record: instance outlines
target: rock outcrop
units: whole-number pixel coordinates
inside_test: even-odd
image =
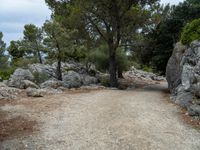
[[[170,59],[169,60],[166,71],[167,80],[169,85],[169,88],[172,94],[172,99],[177,103],[183,107],[187,108],[188,111],[190,115],[195,116],[200,116],[200,63],[200,41],[195,41],[191,43],[191,44],[188,48],[180,43],[177,43],[175,47],[172,55]]]
[[[158,81],[162,81],[166,80],[164,77],[156,75],[156,74],[149,72],[148,72],[141,70],[137,69],[134,67],[132,67],[130,71],[126,72],[126,76],[133,78],[139,78],[143,80],[151,80]]]
[[[46,94],[54,94],[61,93],[63,89],[68,88],[78,88],[82,86],[87,86],[93,84],[97,84],[98,82],[97,76],[98,72],[95,67],[95,66],[91,64],[87,66],[83,65],[83,64],[72,61],[67,61],[69,62],[62,63],[62,72],[63,80],[61,81],[57,80],[57,75],[56,71],[57,63],[51,64],[53,65],[43,64],[30,64],[27,69],[17,68],[6,84],[0,84],[0,87],[6,86],[21,89],[27,89],[27,95],[29,96],[36,97],[40,97],[45,95]]]
[[[30,86],[32,87],[33,86],[37,86],[32,82],[30,82],[34,80],[34,77],[32,73],[27,69],[18,68],[18,69],[15,70],[15,71],[8,81],[7,84],[9,87],[13,87],[22,89],[27,88]]]

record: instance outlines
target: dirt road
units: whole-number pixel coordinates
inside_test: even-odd
[[[32,150],[200,150],[200,132],[184,122],[179,115],[179,108],[166,100],[170,97],[166,92],[167,84],[163,83],[162,84],[150,86],[144,88],[127,91],[113,90],[102,90],[78,93],[71,93],[45,97],[45,98],[32,99],[28,101],[25,98],[20,100],[16,103],[6,104],[0,107],[0,110],[7,113],[7,119],[11,119],[20,116],[31,122],[37,122],[31,130],[32,131],[22,134],[14,135],[11,137],[7,137],[0,141],[0,150],[7,150],[23,149]]]

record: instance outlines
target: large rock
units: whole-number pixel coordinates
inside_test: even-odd
[[[77,88],[81,86],[82,84],[82,79],[79,73],[73,71],[70,71],[66,72],[63,76],[63,84],[65,87],[72,88]]]
[[[0,87],[7,87],[7,85],[5,83],[1,82],[0,83]]]
[[[173,97],[172,97],[175,102],[176,103],[180,105],[182,107],[187,108],[192,104],[193,98],[193,94],[190,92],[185,90],[185,87],[181,85],[180,85],[174,90],[177,92],[175,92]]]
[[[37,63],[39,64],[32,64],[28,65],[29,70],[34,74],[37,76],[38,74],[38,76],[42,76],[50,78],[56,78],[56,67],[46,64],[41,64]]]
[[[3,100],[1,99],[6,100],[11,100],[16,99],[19,94],[19,93],[22,91],[18,89],[5,86],[1,86],[0,89],[0,100]]]
[[[24,86],[21,84],[25,84],[23,80],[26,80],[25,83],[27,80],[32,81],[34,80],[34,77],[31,72],[27,69],[17,68],[19,69],[16,69],[14,73],[11,76],[7,83],[9,87],[21,88]]]
[[[176,89],[181,82],[181,70],[182,72],[181,62],[183,55],[186,50],[186,46],[182,45],[179,41],[179,43],[177,43],[175,47],[172,55],[168,62],[166,70],[166,78],[168,82],[168,85],[171,92]]]
[[[167,66],[167,80],[169,85],[170,91],[171,91],[173,95],[173,99],[175,102],[188,109],[189,114],[193,116],[200,116],[199,110],[200,108],[200,99],[199,101],[200,95],[200,41],[195,41],[191,43],[191,44],[188,48],[180,43],[177,43],[170,59]]]
[[[48,94],[58,94],[62,93],[62,90],[55,89],[51,88],[38,89],[32,88],[28,88],[26,92],[27,94],[27,96],[32,97],[42,97]]]
[[[63,82],[61,81],[59,81],[55,79],[51,79],[46,81],[39,86],[42,88],[51,88],[56,89],[62,86],[63,86]]]
[[[200,105],[194,104],[196,105],[191,105],[189,109],[188,108],[189,115],[194,116],[200,116]]]
[[[27,96],[32,97],[42,97],[46,94],[45,93],[43,90],[39,89],[32,88],[28,88],[27,91]]]
[[[194,68],[188,64],[185,64],[184,66],[183,64],[181,76],[181,81],[182,85],[185,89],[185,91],[186,91],[190,90],[191,86],[195,81],[194,70]]]
[[[82,75],[82,81],[83,85],[87,85],[96,84],[98,83],[98,79],[95,77],[87,75]]]
[[[24,89],[30,88],[34,88],[38,89],[40,87],[31,81],[27,80],[21,80],[20,86],[17,88]]]

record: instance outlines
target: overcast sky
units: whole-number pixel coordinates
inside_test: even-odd
[[[44,21],[50,18],[51,13],[44,1],[46,0],[0,0],[0,31],[3,32],[4,36],[4,40],[7,44],[8,43],[12,40],[17,40],[21,38],[22,38],[23,32],[23,28],[25,24],[29,24],[31,23],[40,26],[44,23]],[[184,1],[182,0],[161,0],[161,2],[165,4],[167,3],[174,4],[179,4],[177,3]]]

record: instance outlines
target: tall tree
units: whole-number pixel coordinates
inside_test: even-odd
[[[62,80],[62,76],[61,63],[71,56],[72,50],[74,43],[73,44],[72,34],[75,32],[69,29],[67,33],[65,29],[63,29],[59,23],[53,20],[49,21],[46,21],[43,26],[43,31],[44,29],[45,33],[44,45],[46,45],[48,49],[48,55],[49,59],[52,59],[57,61],[57,78],[60,80]]]
[[[45,0],[48,4],[53,10],[58,19],[63,23],[68,22],[72,22],[74,26],[80,29],[84,29],[90,36],[94,36],[96,39],[101,38],[104,40],[108,47],[109,55],[109,62],[110,82],[111,86],[116,87],[117,85],[117,78],[116,74],[117,70],[116,57],[116,50],[125,39],[132,36],[144,23],[149,22],[150,12],[146,9],[150,10],[152,4],[158,0],[83,0],[85,1],[79,0],[72,0],[66,1],[62,0],[58,1],[52,0]]]
[[[9,48],[8,46],[8,51],[12,58],[12,62],[16,62],[17,60],[17,59],[21,58],[25,55],[23,49],[22,51],[20,44],[21,46],[21,42],[19,41],[11,41],[10,44]]]
[[[5,52],[6,46],[5,42],[3,40],[3,34],[4,33],[0,32],[0,56],[3,56]]]
[[[8,64],[7,59],[8,61],[8,58],[5,54],[6,48],[6,44],[3,40],[3,34],[4,33],[0,32],[0,70],[2,71],[6,69]]]
[[[42,54],[45,50],[42,43],[43,41],[42,29],[39,28],[32,24],[29,24],[24,26],[24,37],[22,41],[21,40],[21,45],[24,50],[27,54],[31,54],[38,57],[39,63],[43,64],[42,58]]]

